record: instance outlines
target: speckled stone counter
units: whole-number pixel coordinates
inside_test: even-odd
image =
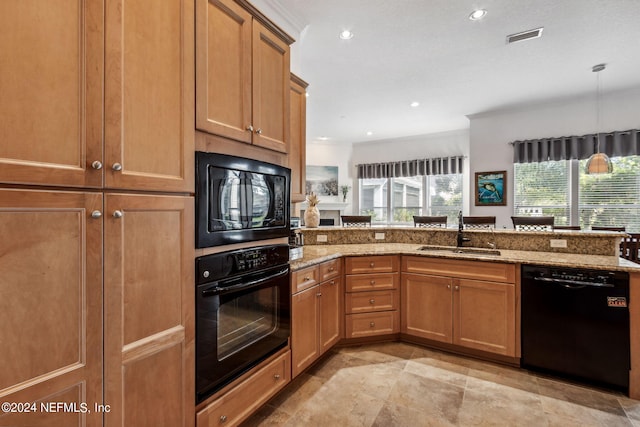
[[[625,233],[613,232],[571,231],[537,232],[522,232],[511,230],[464,230],[464,236],[471,239],[465,246],[487,248],[489,243],[493,243],[500,250],[530,251],[565,254],[604,255],[615,256],[619,253],[619,244]],[[405,227],[319,227],[319,228],[301,228],[307,245],[375,244],[403,243],[412,244],[456,246],[457,229],[437,229]],[[551,247],[550,240],[566,240],[566,247]],[[376,239],[376,235],[383,235],[384,239]],[[322,241],[319,237],[327,240]]]
[[[500,249],[500,255],[455,253],[451,251],[441,250],[419,250],[424,244],[406,243],[366,243],[362,244],[312,245],[304,245],[304,258],[291,262],[292,271],[344,256],[360,256],[389,254],[408,255],[415,255],[455,259],[467,259],[511,263],[534,264],[568,267],[603,269],[615,271],[626,271],[640,273],[640,265],[614,255],[592,255],[504,249]]]

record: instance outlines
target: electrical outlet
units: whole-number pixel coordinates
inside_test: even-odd
[[[375,239],[378,240],[384,240],[385,238],[385,233],[380,232],[376,232],[375,235]]]
[[[567,240],[563,239],[550,239],[550,247],[553,248],[567,248]]]
[[[320,234],[316,236],[316,241],[319,243],[327,242],[328,240],[327,235]]]

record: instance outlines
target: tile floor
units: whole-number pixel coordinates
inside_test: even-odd
[[[449,354],[404,343],[386,343],[334,349],[315,366],[295,379],[284,391],[275,397],[244,423],[242,427],[257,426],[334,426],[338,427],[355,426],[554,426],[631,426],[640,427],[640,401],[632,400],[619,393],[603,391],[546,377],[518,369]]]

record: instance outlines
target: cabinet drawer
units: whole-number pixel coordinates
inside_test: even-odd
[[[482,280],[497,282],[515,283],[516,269],[514,264],[509,264],[497,262],[489,262],[465,260],[459,260],[413,256],[407,256],[402,258],[402,271],[413,273],[434,275]]]
[[[309,288],[319,283],[319,268],[317,265],[302,269],[292,272],[291,277],[291,283],[292,287],[291,292],[293,294]]]
[[[347,314],[358,313],[381,311],[396,310],[399,308],[399,292],[396,290],[385,290],[381,291],[375,291],[352,293],[347,293],[345,301]]]
[[[352,292],[367,291],[389,289],[394,289],[398,288],[399,280],[399,273],[389,273],[385,274],[374,274],[352,275],[346,276],[346,292]]]
[[[337,260],[328,261],[323,263],[319,265],[320,272],[319,276],[320,276],[319,280],[322,282],[329,279],[334,278],[339,276],[341,272],[341,259],[335,259]]]
[[[346,338],[354,338],[387,334],[398,333],[400,329],[399,314],[398,310],[390,311],[370,313],[350,314],[346,315]]]
[[[197,413],[197,427],[212,427],[221,425],[230,426],[237,425],[250,415],[278,391],[290,382],[291,364],[291,353],[288,351],[268,364],[253,375]]]
[[[387,256],[374,256],[352,257],[347,257],[345,261],[345,268],[346,274],[380,273],[391,273],[399,271],[399,261],[398,256],[392,255]]]

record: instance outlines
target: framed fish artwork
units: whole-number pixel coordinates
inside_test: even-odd
[[[475,206],[502,206],[506,205],[506,171],[495,171],[491,172],[475,172],[475,192],[476,196],[475,201]]]

